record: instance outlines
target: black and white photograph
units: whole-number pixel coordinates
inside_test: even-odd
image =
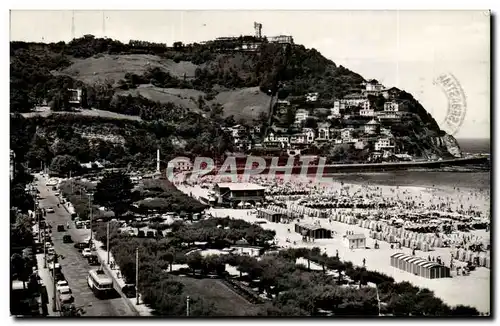
[[[10,315],[14,318],[148,317],[153,318],[273,317],[344,318],[492,317],[492,206],[491,195],[492,27],[494,14],[487,10],[237,10],[9,10],[9,127],[10,173],[9,202]]]

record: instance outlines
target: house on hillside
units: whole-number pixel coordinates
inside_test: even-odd
[[[187,157],[178,157],[168,162],[167,169],[173,169],[173,171],[188,171],[192,169],[193,168],[193,164],[189,158]]]
[[[81,88],[76,88],[78,89],[67,89],[68,95],[68,101],[70,105],[77,106],[81,105],[82,101],[82,93],[83,93]]]
[[[399,103],[398,103],[394,101],[389,101],[384,103],[384,112],[398,112],[399,110]]]
[[[290,144],[306,144],[307,142],[307,137],[305,134],[301,133],[299,134],[295,134],[290,136],[289,140]]]
[[[384,86],[374,79],[373,79],[368,81],[365,83],[363,83],[361,84],[365,86],[365,94],[370,94],[377,95],[382,92],[382,91],[384,88]]]
[[[306,102],[315,102],[317,101],[319,97],[319,93],[315,92],[314,93],[310,93],[306,94]]]
[[[394,143],[392,139],[387,137],[388,138],[379,138],[375,143],[374,147],[375,151],[392,151],[395,147]]]
[[[296,111],[295,118],[295,124],[300,124],[305,121],[306,121],[309,116],[309,111],[305,109],[299,109]]]
[[[342,100],[346,107],[354,107],[352,106],[359,107],[368,109],[370,108],[370,104],[367,98],[361,94],[357,93],[353,93],[345,96]]]
[[[315,138],[315,133],[314,129],[310,128],[303,128],[302,131],[306,136],[306,141],[307,143],[311,143],[314,142]]]
[[[387,99],[394,99],[398,97],[401,91],[397,88],[395,87],[390,87],[392,88],[387,88],[382,90],[382,95]]]
[[[375,111],[373,109],[367,108],[369,109],[362,109],[359,111],[359,115],[361,116],[368,117],[374,117],[375,115]]]
[[[341,138],[344,143],[350,142],[352,139],[352,134],[354,129],[352,128],[345,128],[341,130]]]
[[[380,127],[380,123],[373,119],[367,123],[364,127],[364,132],[368,134],[375,134],[379,132]]]
[[[232,134],[233,138],[237,138],[244,137],[246,132],[246,128],[244,126],[240,125],[236,125],[232,127],[231,126],[230,130]]]
[[[329,140],[330,138],[330,133],[329,135],[330,128],[330,124],[328,123],[321,123],[319,124],[318,125],[318,135],[317,140]]]

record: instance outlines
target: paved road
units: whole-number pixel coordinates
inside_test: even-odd
[[[135,316],[135,314],[130,308],[123,298],[116,294],[112,297],[107,299],[100,299],[96,298],[87,283],[87,276],[89,270],[97,267],[88,265],[87,260],[83,258],[80,252],[75,248],[73,243],[62,243],[63,236],[69,232],[75,242],[83,240],[89,236],[91,230],[80,229],[76,229],[72,223],[71,228],[65,232],[57,232],[57,224],[64,224],[66,229],[66,223],[72,219],[63,207],[57,207],[58,199],[45,185],[46,180],[38,176],[39,180],[37,184],[41,196],[40,207],[53,207],[56,213],[47,213],[46,217],[46,221],[52,225],[52,236],[54,244],[54,248],[58,255],[62,255],[63,259],[60,262],[63,273],[73,293],[76,306],[84,306],[85,316]]]

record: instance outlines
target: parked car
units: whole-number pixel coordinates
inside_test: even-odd
[[[77,229],[82,229],[83,227],[83,223],[81,221],[77,221],[76,223],[75,221],[75,225]]]
[[[69,287],[68,282],[65,280],[60,280],[58,281],[57,281],[56,285],[56,289],[58,292],[61,288],[65,287]]]
[[[88,261],[90,265],[100,265],[99,260],[97,254],[93,253],[91,255],[87,257]]]
[[[84,258],[87,258],[91,256],[92,254],[91,250],[89,249],[91,248],[85,248],[84,250],[83,248],[82,254]]]
[[[66,303],[70,303],[74,302],[74,299],[72,295],[71,290],[69,286],[64,286],[60,288],[59,287],[58,293],[59,291],[59,297],[60,301],[62,304]]]
[[[54,255],[55,253],[55,249],[52,247],[50,247],[46,249],[47,254],[50,255]]]
[[[46,213],[54,213],[54,209],[52,207],[48,207],[46,210]]]
[[[84,241],[76,243],[75,243],[74,247],[80,250],[82,250],[89,247],[89,243]]]
[[[64,235],[63,238],[63,243],[72,243],[73,241],[70,235]]]

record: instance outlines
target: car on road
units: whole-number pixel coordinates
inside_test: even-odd
[[[54,213],[55,212],[53,208],[52,207],[48,207],[46,210],[47,213]]]
[[[82,250],[86,248],[89,248],[89,243],[85,241],[80,241],[82,242],[75,243],[74,247],[80,250]]]
[[[64,232],[65,230],[65,228],[63,224],[58,224],[57,227],[57,231],[60,232]]]
[[[70,235],[64,235],[63,238],[63,243],[72,243],[73,241]]]
[[[57,281],[56,285],[56,289],[58,292],[61,288],[65,287],[69,287],[68,282],[65,280],[60,280],[58,281]]]
[[[62,304],[63,303],[70,303],[74,302],[74,298],[72,295],[72,294],[71,290],[69,286],[64,286],[60,288],[59,287],[58,293],[59,291],[59,298]]]
[[[82,254],[84,258],[90,257],[92,254],[92,250],[91,252],[90,248],[85,248],[84,250],[83,248]]]
[[[100,265],[98,257],[96,253],[91,253],[91,255],[87,257],[87,259],[89,263],[89,265]]]
[[[54,195],[59,197],[60,196],[60,192],[58,191],[54,193]]]
[[[76,223],[75,221],[75,225],[77,229],[82,229],[83,227],[83,223],[81,221],[77,221]]]

